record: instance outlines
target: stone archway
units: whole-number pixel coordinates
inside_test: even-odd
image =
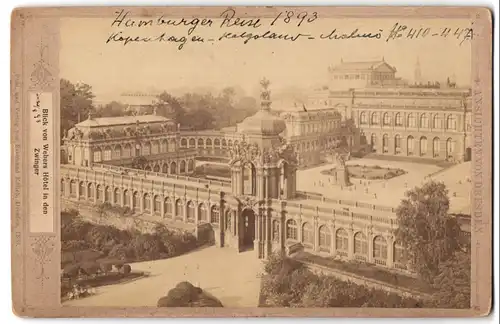
[[[241,238],[240,243],[241,249],[246,250],[253,249],[256,232],[255,226],[256,222],[256,216],[254,210],[250,208],[246,208],[241,212],[240,233]]]

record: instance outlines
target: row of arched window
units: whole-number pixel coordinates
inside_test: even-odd
[[[333,120],[324,120],[318,123],[318,122],[303,124],[301,126],[301,134],[305,135],[306,134],[316,133],[321,132],[327,132],[332,131],[339,128],[340,126],[340,119],[337,119]]]
[[[380,235],[373,237],[373,248],[372,257],[381,264],[385,265],[388,255],[388,244],[385,238]],[[368,239],[364,233],[360,232],[354,233],[353,247],[354,257],[366,261],[368,254]],[[337,253],[344,256],[348,256],[349,244],[349,235],[346,229],[340,228],[335,231],[335,244]],[[320,251],[330,252],[332,240],[332,234],[328,225],[320,225],[317,231],[319,247]],[[308,222],[304,222],[301,227],[301,243],[305,246],[311,248],[315,245],[314,240],[315,235],[313,226]],[[286,240],[299,241],[298,232],[299,229],[295,220],[289,219],[286,223]],[[402,262],[404,257],[404,250],[402,246],[399,242],[395,242],[393,247],[394,249],[394,262]]]
[[[404,123],[404,114],[397,112],[394,117],[394,126],[403,126],[417,128],[424,128],[443,129],[443,115],[435,114],[432,118],[432,123],[430,123],[429,114],[425,113],[421,114],[418,120],[418,125],[417,122],[417,114],[409,113],[406,117],[406,123]],[[369,113],[364,111],[360,113],[359,122],[362,125],[370,124],[371,125],[377,125],[381,124],[385,126],[389,126],[393,125],[392,114],[386,112],[382,114],[378,112]],[[446,116],[444,125],[446,130],[456,130],[457,126],[456,115],[452,114]]]
[[[112,190],[111,186],[96,185],[92,183],[85,184],[83,181],[69,180],[69,192],[65,192],[66,179],[61,179],[61,195],[67,195],[72,198],[91,199],[95,199],[99,202],[107,202],[111,204],[130,208],[133,210],[139,210],[141,206],[141,198],[144,212],[151,212],[157,214],[161,213],[161,205],[163,202],[164,213],[164,217],[183,221],[185,212],[187,221],[194,224],[196,212],[196,208],[198,208],[198,220],[201,222],[208,222],[218,224],[220,220],[220,211],[218,205],[213,205],[210,209],[210,220],[208,217],[208,209],[204,203],[197,204],[190,200],[184,205],[181,199],[176,199],[175,202],[169,197],[162,198],[158,195],[154,195],[151,201],[152,196],[148,193],[141,194],[137,191],[133,191],[126,189],[122,191],[118,188]]]
[[[93,147],[93,161],[97,162],[113,160],[138,156],[145,156],[177,151],[176,150],[175,138],[168,141],[166,140],[154,141],[133,144],[129,143],[122,145],[116,145],[114,146],[110,145],[103,148],[97,147]]]
[[[212,148],[210,147],[220,148],[231,147],[239,143],[238,139],[233,142],[233,140],[220,139],[216,138],[213,140],[210,138],[205,139],[203,138],[198,138],[197,140],[194,138],[181,138],[180,143],[181,148],[194,148],[199,147],[197,148],[203,147],[203,148],[207,147]]]
[[[444,143],[445,152],[441,152],[442,140],[438,137],[433,137],[432,142],[431,151],[429,152],[428,140],[426,136],[422,136],[418,139],[415,139],[412,135],[406,136],[406,155],[410,156],[418,153],[419,156],[424,156],[429,155],[433,157],[439,157],[441,154],[445,154],[447,158],[455,155],[455,141],[451,138],[447,138]],[[394,137],[394,155],[402,154],[402,138],[398,133]],[[389,153],[390,149],[389,139],[390,141],[389,134],[383,134],[382,139],[382,145],[383,153]],[[376,152],[378,142],[377,135],[373,133],[370,138],[370,144]],[[418,148],[418,152],[415,151],[415,142],[418,141],[419,146]],[[366,137],[362,137],[362,142],[366,143]]]

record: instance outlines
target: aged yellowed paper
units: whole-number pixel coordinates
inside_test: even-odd
[[[350,8],[346,7],[82,7],[78,8],[19,8],[12,13],[12,236],[13,302],[16,315],[34,317],[238,317],[245,316],[374,317],[487,316],[491,307],[491,110],[491,13],[485,8],[395,7]]]

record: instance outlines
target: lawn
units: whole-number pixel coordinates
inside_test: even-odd
[[[294,257],[294,259],[315,264],[329,268],[343,271],[364,277],[373,279],[393,285],[419,291],[425,293],[432,293],[433,289],[426,283],[416,278],[387,271],[374,265],[365,263],[353,262],[345,262],[325,257],[314,255],[304,251],[297,253]]]
[[[351,165],[347,165],[346,168],[351,178],[359,179],[374,180],[380,180],[384,179],[387,180],[407,173],[403,170],[398,168],[381,167],[377,165],[371,166],[362,165],[356,164]],[[332,169],[325,170],[320,173],[327,175],[335,175],[335,168]]]

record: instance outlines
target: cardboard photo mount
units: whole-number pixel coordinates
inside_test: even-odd
[[[169,308],[145,307],[74,307],[61,305],[60,286],[60,198],[59,164],[60,158],[60,113],[59,109],[60,91],[60,35],[63,18],[78,19],[82,18],[105,19],[111,23],[119,11],[126,9],[134,17],[197,17],[220,18],[222,7],[79,7],[49,8],[18,8],[13,11],[11,29],[11,131],[12,241],[12,258],[13,310],[16,315],[24,317],[475,317],[488,315],[491,309],[492,295],[492,189],[491,184],[492,164],[492,14],[487,8],[467,7],[301,7],[302,12],[319,12],[320,19],[333,18],[343,19],[354,18],[361,20],[371,18],[395,21],[412,19],[425,26],[425,19],[449,21],[456,19],[469,19],[473,30],[471,38],[472,135],[473,141],[472,154],[471,229],[472,251],[471,280],[471,308],[462,310],[446,309],[325,308],[319,309],[295,308]],[[277,16],[279,12],[298,10],[298,8],[272,7],[234,7],[240,17],[269,19]],[[33,153],[32,145],[38,145],[40,150]],[[76,58],[74,64],[86,64]],[[103,31],[103,42],[107,36]]]

